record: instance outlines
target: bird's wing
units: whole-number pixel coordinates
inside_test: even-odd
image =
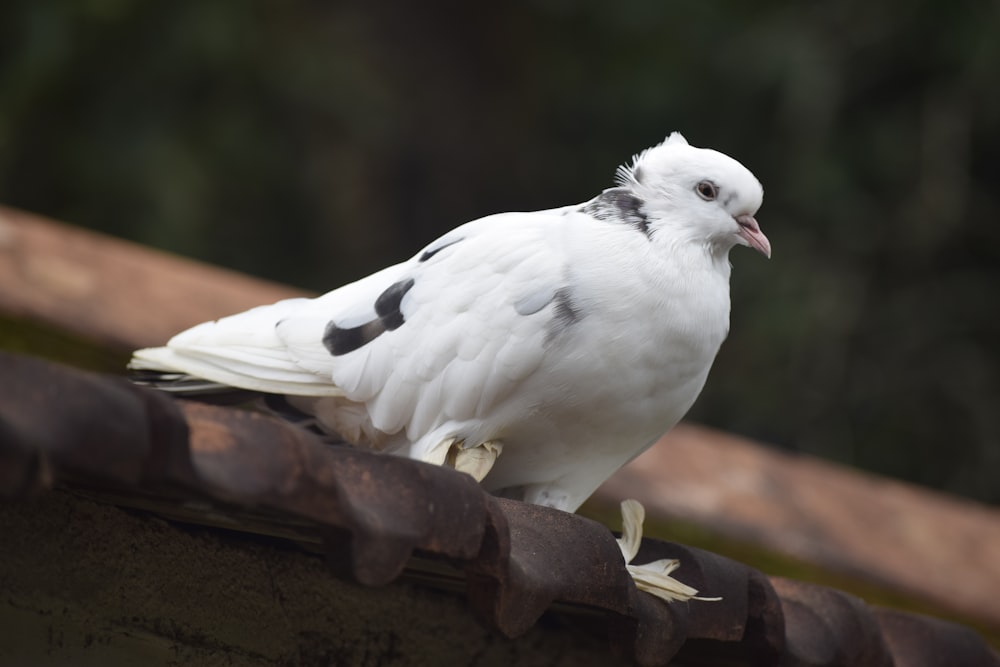
[[[337,291],[313,301],[282,321],[276,330],[290,356],[303,368],[326,374],[349,400],[365,404],[372,423],[380,432],[395,433],[405,428],[411,441],[447,420],[461,421],[483,416],[541,363],[555,296],[564,279],[565,260],[559,253],[562,215],[547,213],[493,215],[458,228],[433,243],[345,309]]]
[[[413,258],[314,299],[290,299],[203,324],[176,335],[165,347],[136,351],[131,365],[133,369],[177,372],[224,385],[272,393],[309,396],[341,396],[366,405],[374,427],[389,434],[405,428],[412,439],[445,420],[466,420],[482,415],[541,364],[557,293],[565,279],[565,260],[559,249],[568,209],[547,212],[499,214],[468,223],[439,238]]]

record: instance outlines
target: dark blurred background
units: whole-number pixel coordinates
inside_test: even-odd
[[[487,213],[558,206],[586,200],[611,183],[615,167],[677,128],[693,143],[730,153],[757,173],[767,192],[758,218],[775,247],[771,262],[741,248],[734,251],[732,332],[691,418],[771,443],[995,503],[1000,502],[1000,261],[1000,6],[997,2],[825,3],[538,0],[523,3],[283,2],[200,0],[6,0],[0,8],[0,202],[319,292],[409,256],[442,231]]]

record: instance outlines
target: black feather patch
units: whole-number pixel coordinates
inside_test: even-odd
[[[334,356],[339,356],[353,351],[367,344],[386,331],[384,324],[379,318],[356,327],[348,328],[341,328],[332,321],[327,324],[322,341],[327,350]]]
[[[414,286],[414,279],[410,278],[406,280],[395,283],[385,290],[376,300],[374,305],[376,313],[387,330],[395,330],[404,323],[404,318],[400,310],[401,302],[404,296]]]
[[[620,222],[633,226],[648,237],[649,233],[649,221],[642,209],[643,200],[638,197],[626,188],[610,188],[582,207],[581,211],[603,221]]]
[[[339,356],[353,351],[369,343],[385,332],[394,330],[402,326],[405,320],[400,308],[403,297],[414,286],[414,279],[409,279],[392,284],[375,301],[374,308],[378,318],[355,327],[342,328],[332,321],[327,324],[322,341],[325,348],[334,356]]]
[[[443,250],[456,244],[464,239],[464,237],[460,237],[437,246],[432,246],[423,252],[420,256],[417,262],[426,262],[438,253]]]

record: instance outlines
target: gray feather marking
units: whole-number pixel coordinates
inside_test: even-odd
[[[518,300],[514,305],[516,312],[523,316],[531,315],[545,308],[555,297],[556,291],[551,288],[547,288],[529,294]]]
[[[582,319],[583,314],[580,308],[573,298],[569,287],[562,287],[554,293],[554,304],[553,318],[549,323],[544,342],[547,345]]]
[[[649,219],[642,210],[643,200],[638,197],[627,188],[621,187],[607,189],[600,195],[583,206],[581,210],[599,220],[613,222],[621,222],[634,227],[649,237]]]

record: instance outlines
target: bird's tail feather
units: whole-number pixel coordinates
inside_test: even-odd
[[[248,354],[237,346],[216,346],[203,349],[193,346],[169,346],[143,349],[135,351],[127,368],[141,379],[163,390],[190,394],[239,389],[252,392],[309,396],[335,396],[344,393],[320,376],[299,369],[290,363],[268,365],[265,356]]]

